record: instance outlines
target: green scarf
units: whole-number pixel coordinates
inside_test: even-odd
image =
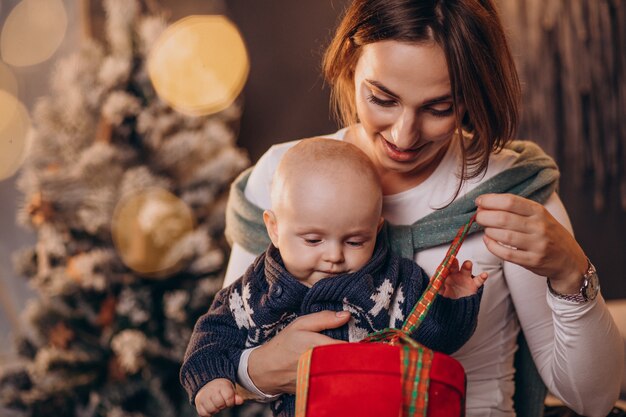
[[[412,259],[419,250],[448,243],[453,239],[457,231],[476,211],[474,200],[479,196],[486,193],[512,193],[543,204],[556,189],[559,176],[558,168],[552,158],[545,154],[538,145],[528,141],[512,141],[505,148],[516,153],[517,157],[512,167],[498,174],[457,199],[451,204],[420,219],[411,225],[393,225],[386,223],[387,232],[392,250],[402,256]],[[258,254],[265,250],[270,242],[262,217],[263,210],[246,199],[244,192],[252,168],[248,168],[232,183],[226,213],[226,237],[231,245],[235,242],[251,253]],[[481,230],[481,226],[475,223],[469,233]]]

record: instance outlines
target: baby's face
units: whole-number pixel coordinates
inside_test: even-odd
[[[291,190],[274,210],[275,220],[274,244],[278,247],[287,270],[306,285],[311,286],[321,279],[344,273],[354,272],[362,268],[372,256],[379,227],[382,223],[380,212],[380,199],[377,195],[375,185],[364,185],[342,179],[318,179],[304,180],[297,189]]]

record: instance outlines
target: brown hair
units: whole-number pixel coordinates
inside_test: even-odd
[[[349,125],[357,122],[355,100],[354,71],[362,46],[379,41],[390,40],[413,43],[434,41],[443,49],[447,62],[459,134],[463,128],[472,134],[472,141],[461,141],[463,160],[461,179],[475,178],[487,168],[490,153],[499,151],[514,135],[517,128],[521,90],[518,77],[499,17],[492,0],[354,0],[347,9],[325,54],[323,64],[324,75],[331,86],[331,98],[335,114],[344,125]],[[458,114],[459,102],[465,105],[465,114]]]

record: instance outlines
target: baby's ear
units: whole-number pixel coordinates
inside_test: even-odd
[[[270,239],[275,247],[278,248],[278,226],[276,217],[274,212],[270,210],[265,210],[263,213],[263,220],[265,224]]]
[[[377,233],[380,232],[381,229],[384,223],[384,218],[381,216],[378,223],[377,229]]]

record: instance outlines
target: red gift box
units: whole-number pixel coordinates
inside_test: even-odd
[[[337,417],[341,416],[378,417],[398,417],[402,415],[404,396],[402,384],[401,347],[380,343],[349,343],[316,347],[312,351],[309,372],[305,415],[311,417]],[[465,383],[465,375],[463,367],[458,361],[447,355],[431,351],[433,355],[430,366],[427,411],[428,417],[464,416]]]

